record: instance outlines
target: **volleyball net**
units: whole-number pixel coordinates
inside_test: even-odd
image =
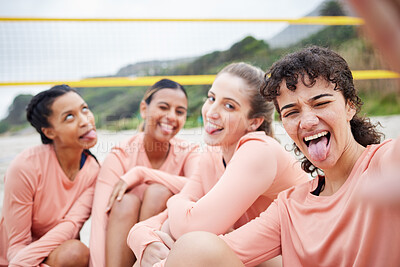
[[[225,51],[247,36],[252,36],[256,39],[265,41],[272,48],[281,49],[284,54],[286,48],[329,26],[338,26],[349,25],[358,27],[364,23],[360,18],[350,17],[305,17],[297,19],[137,19],[33,18],[0,18],[0,86],[18,86],[66,84],[75,87],[107,87],[130,86],[148,86],[163,77],[171,78],[184,85],[212,84],[218,69],[207,75],[186,75],[185,70],[180,70],[183,75],[171,76],[169,70],[183,65],[207,54],[211,56],[214,51]],[[400,78],[399,74],[386,70],[375,64],[366,66],[360,63],[353,69],[354,78],[359,80],[372,79],[387,79]]]

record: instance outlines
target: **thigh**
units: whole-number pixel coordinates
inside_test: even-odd
[[[276,256],[276,257],[262,263],[256,266],[257,267],[281,267],[282,265],[282,256],[280,255],[278,256]]]

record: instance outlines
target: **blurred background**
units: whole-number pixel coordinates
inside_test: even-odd
[[[348,62],[356,80],[357,87],[365,104],[362,111],[369,116],[400,114],[400,95],[396,86],[396,74],[384,71],[388,68],[379,58],[379,54],[365,38],[362,29],[362,22],[344,2],[328,0],[295,0],[273,1],[265,0],[227,1],[139,0],[132,1],[118,0],[54,1],[46,0],[28,1],[16,0],[12,1],[0,0],[0,133],[18,132],[26,128],[25,107],[33,94],[57,84],[66,83],[78,89],[95,114],[98,128],[117,131],[135,128],[139,122],[138,107],[144,91],[147,87],[164,76],[178,76],[172,78],[184,84],[189,94],[188,128],[201,126],[200,108],[216,73],[224,66],[232,62],[245,61],[266,70],[283,55],[310,44],[320,45],[331,48],[340,53]]]

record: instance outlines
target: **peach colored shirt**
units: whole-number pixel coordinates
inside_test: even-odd
[[[167,203],[168,211],[135,225],[131,230],[128,239],[128,244],[140,261],[146,245],[156,241],[161,241],[154,231],[159,229],[168,216],[171,234],[177,239],[186,232],[201,230],[221,234],[232,228],[237,228],[254,218],[267,208],[276,197],[280,191],[309,180],[307,174],[301,170],[300,165],[290,153],[286,151],[276,140],[268,136],[263,132],[254,132],[245,135],[240,139],[233,157],[225,169],[222,162],[222,153],[214,147],[206,147],[195,175],[191,177],[180,193],[170,198]]]
[[[73,181],[66,176],[58,162],[53,145],[41,145],[25,150],[16,157],[8,168],[5,177],[3,213],[0,224],[0,265],[19,266],[39,266],[50,252],[66,241],[79,237],[79,232],[84,222],[89,218],[92,204],[95,182],[100,166],[92,156],[88,156],[84,165]]]
[[[381,172],[394,166],[399,173],[400,153],[400,138],[395,141],[386,141],[379,145],[368,146],[356,163],[346,181],[338,191],[330,196],[316,196],[310,193],[315,189],[318,183],[317,179],[282,192],[266,211],[262,213],[259,217],[240,228],[222,237],[225,242],[234,250],[246,266],[253,266],[282,253],[283,266],[379,266],[400,266],[400,212],[399,208],[378,206],[368,201],[355,201],[357,190],[364,182],[382,177]]]
[[[143,144],[144,133],[140,133],[128,139],[120,145],[113,148],[104,161],[101,168],[96,186],[92,212],[92,220],[90,242],[90,266],[100,267],[105,265],[105,240],[108,215],[106,212],[106,207],[114,186],[121,178],[125,180],[128,185],[137,185],[131,190],[141,198],[149,183],[159,183],[164,185],[174,193],[178,193],[194,170],[198,162],[198,146],[191,144],[186,141],[176,138],[170,140],[170,150],[166,159],[162,166],[157,170],[152,169],[151,164],[144,149]],[[141,175],[134,175],[133,168],[140,172]]]

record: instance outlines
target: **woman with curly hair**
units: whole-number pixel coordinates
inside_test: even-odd
[[[361,103],[353,84],[352,74],[345,60],[339,55],[329,49],[313,46],[287,56],[275,63],[267,73],[261,92],[268,100],[273,101],[280,115],[284,128],[295,143],[298,151],[304,154],[303,167],[305,171],[318,174],[318,178],[280,193],[270,207],[257,218],[240,228],[220,238],[209,233],[199,232],[188,234],[176,242],[166,262],[166,266],[239,266],[252,266],[281,254],[284,266],[398,266],[400,262],[400,232],[396,230],[400,225],[400,210],[396,207],[388,205],[380,205],[373,201],[359,198],[359,192],[365,185],[381,179],[390,169],[392,173],[399,173],[400,151],[400,139],[379,142],[381,136],[369,120],[358,115]]]

